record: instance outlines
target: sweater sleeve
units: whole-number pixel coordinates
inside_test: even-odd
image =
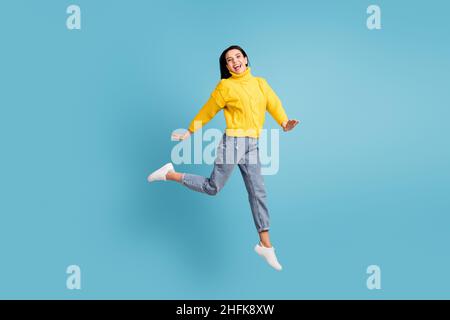
[[[197,114],[189,125],[188,130],[192,133],[196,131],[205,125],[223,108],[224,108],[226,103],[223,97],[222,91],[223,89],[223,81],[219,82],[219,83],[211,94],[207,102],[203,106]]]
[[[267,110],[279,125],[281,126],[283,122],[288,120],[288,116],[287,116],[285,111],[279,98],[270,86],[265,79],[262,78],[262,82],[264,87],[267,100],[267,104],[266,108]]]

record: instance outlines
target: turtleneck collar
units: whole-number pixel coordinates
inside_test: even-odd
[[[239,74],[235,73],[231,71],[230,70],[231,78],[238,80],[242,80],[250,78],[252,76],[251,72],[251,68],[249,67],[247,67],[245,71]]]

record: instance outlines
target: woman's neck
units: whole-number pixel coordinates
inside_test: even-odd
[[[241,73],[235,73],[231,71],[230,70],[231,78],[234,79],[238,80],[249,79],[247,78],[251,77],[251,68],[249,67],[247,67],[246,70]]]

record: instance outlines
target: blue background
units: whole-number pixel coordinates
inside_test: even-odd
[[[0,4],[0,111],[0,197],[0,298],[232,299],[333,299],[450,298],[449,217],[449,140],[450,6],[447,1],[213,1],[8,1]],[[252,251],[257,239],[242,178],[237,170],[223,191],[216,198],[195,193],[175,183],[147,184],[146,177],[151,171],[170,160],[172,130],[186,127],[219,81],[218,56],[230,44],[240,44],[249,54],[253,74],[266,78],[282,100],[289,116],[303,121],[292,133],[281,133],[280,173],[265,177],[272,220],[272,239],[284,269],[281,273],[273,271]],[[375,2],[382,10],[382,30],[372,32],[366,28],[366,8]],[[73,263],[82,269],[82,291],[66,289],[66,268]],[[82,30],[66,29],[66,8],[73,2],[81,7]],[[381,290],[366,289],[366,268],[373,263],[381,268]],[[181,165],[178,170],[208,175],[213,167],[207,165]],[[223,115],[219,114],[207,127],[224,129]],[[275,122],[268,116],[265,128],[276,128]]]

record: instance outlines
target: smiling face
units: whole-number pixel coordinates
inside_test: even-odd
[[[243,72],[247,69],[247,66],[248,62],[247,57],[244,57],[244,56],[240,50],[236,49],[232,49],[227,52],[225,56],[226,61],[228,70],[235,73],[239,74]]]

